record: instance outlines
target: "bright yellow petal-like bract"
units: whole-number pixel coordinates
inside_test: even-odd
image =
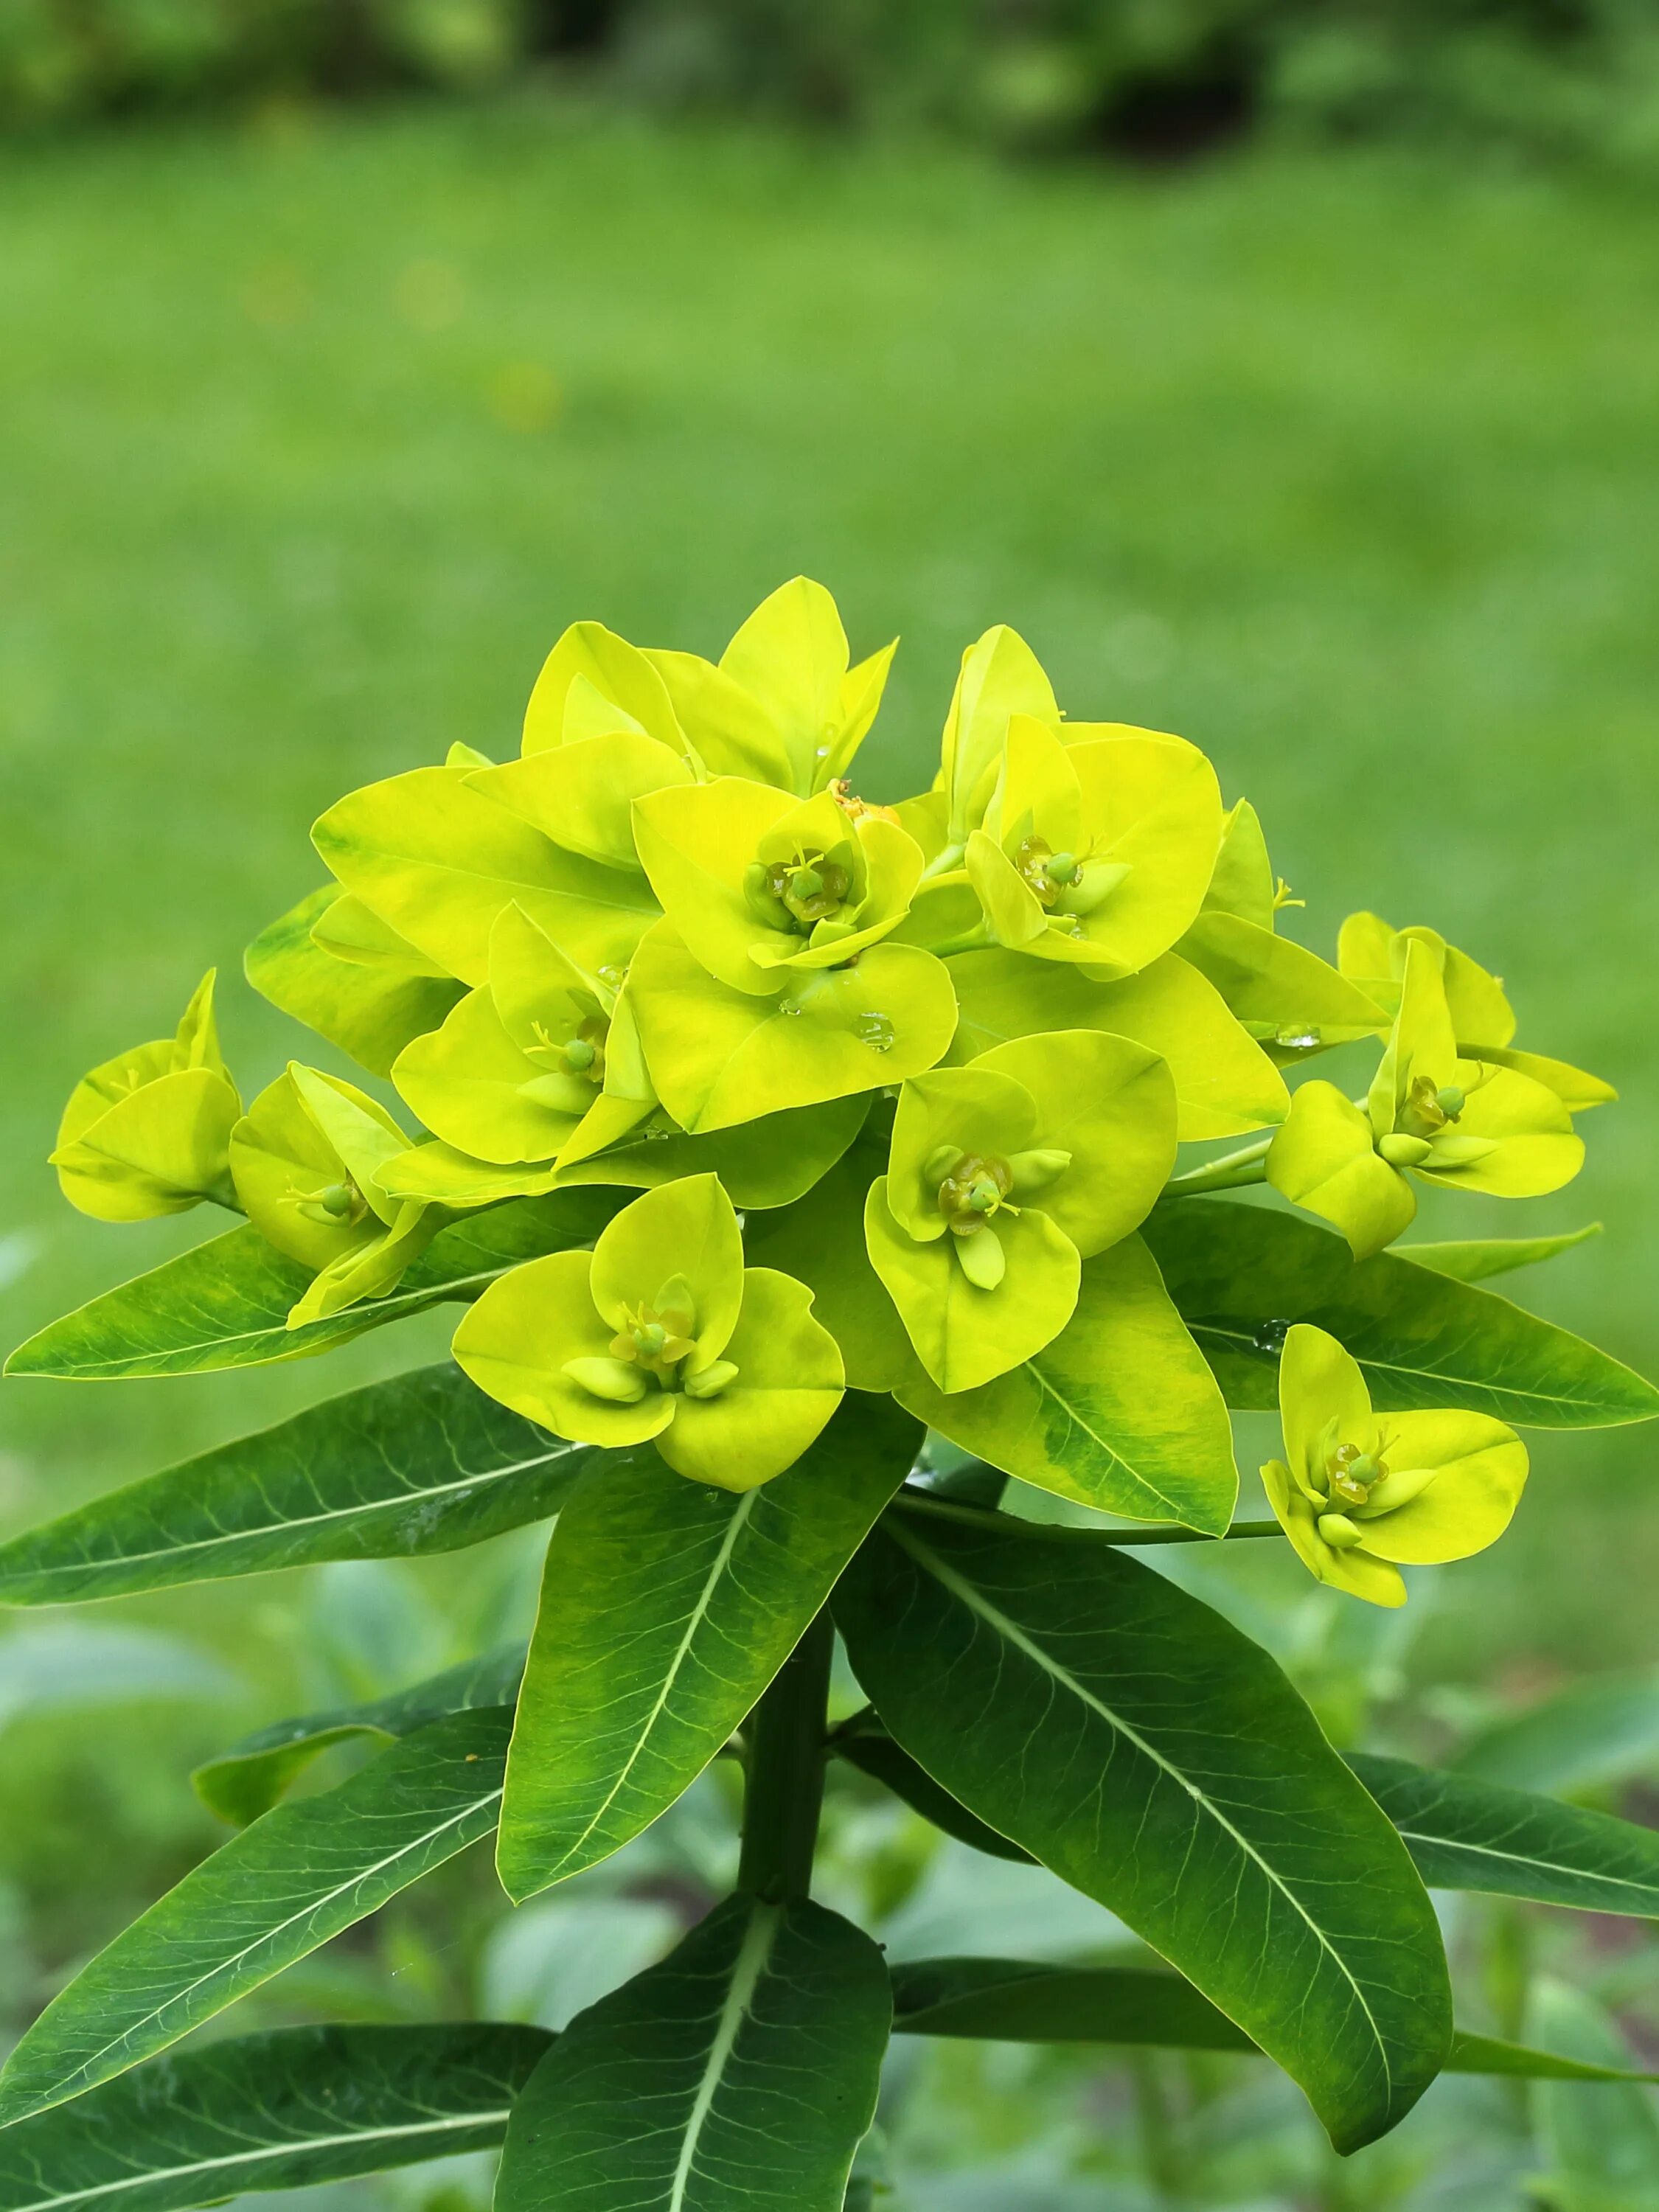
[[[1495,1542],[1511,1518],[1528,1475],[1528,1453],[1510,1428],[1486,1415],[1461,1409],[1376,1414],[1360,1366],[1336,1340],[1317,1327],[1298,1323],[1289,1329],[1281,1356],[1279,1391],[1285,1456],[1261,1470],[1270,1504],[1302,1559],[1320,1579],[1374,1603],[1397,1607],[1407,1596],[1398,1566],[1437,1564],[1466,1558]]]

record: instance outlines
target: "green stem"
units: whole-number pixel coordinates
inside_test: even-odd
[[[954,937],[928,945],[925,948],[936,957],[942,958],[971,951],[990,949],[995,941],[988,926],[981,923]]]
[[[1206,1164],[1171,1178],[1164,1187],[1164,1196],[1180,1196],[1227,1190],[1259,1183],[1266,1179],[1266,1158],[1273,1139],[1270,1135]]]
[[[738,1887],[746,1893],[774,1904],[808,1895],[810,1888],[823,1792],[826,1749],[826,1711],[834,1644],[833,1627],[827,1608],[817,1615],[750,1715],[746,1730],[745,1788]]]
[[[1219,1538],[1183,1526],[1158,1525],[1131,1528],[1045,1523],[950,1500],[919,1490],[905,1487],[893,1503],[900,1510],[980,1529],[993,1526],[1002,1534],[1121,1547],[1198,1542],[1279,1536],[1284,1533],[1277,1519],[1233,1522]]]

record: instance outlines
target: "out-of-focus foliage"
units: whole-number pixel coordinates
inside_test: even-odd
[[[157,106],[422,86],[471,91],[546,67],[578,70],[624,97],[659,107],[749,107],[821,123],[937,127],[1020,151],[1096,148],[1151,158],[1181,156],[1261,127],[1325,137],[1427,137],[1637,163],[1659,158],[1659,9],[1653,0],[915,0],[900,9],[864,0],[9,0],[0,14],[0,127]]]

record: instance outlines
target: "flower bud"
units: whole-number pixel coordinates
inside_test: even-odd
[[[953,1246],[967,1279],[981,1289],[992,1291],[1000,1285],[1006,1273],[1006,1257],[994,1230],[987,1226],[975,1235],[957,1238]]]
[[[1392,1133],[1379,1139],[1377,1148],[1382,1158],[1391,1165],[1399,1168],[1418,1165],[1429,1158],[1434,1148],[1426,1139],[1399,1133]]]
[[[1346,1516],[1336,1513],[1327,1513],[1318,1516],[1316,1526],[1320,1536],[1332,1549],[1343,1550],[1355,1547],[1363,1541],[1363,1531]]]
[[[1008,1164],[1013,1178],[1012,1188],[1022,1197],[1047,1188],[1070,1168],[1073,1154],[1060,1148],[1040,1148],[1011,1154]]]
[[[619,1359],[588,1355],[565,1362],[561,1371],[572,1382],[592,1396],[619,1404],[635,1403],[645,1395],[647,1386],[645,1376],[638,1369]]]
[[[719,1395],[736,1379],[738,1370],[735,1364],[720,1358],[696,1373],[686,1376],[683,1386],[686,1395],[696,1401],[706,1401]]]

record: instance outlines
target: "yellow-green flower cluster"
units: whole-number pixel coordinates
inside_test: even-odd
[[[532,1261],[490,1286],[457,1332],[456,1356],[483,1389],[568,1438],[655,1449],[687,1476],[742,1489],[779,1473],[811,1443],[847,1382],[869,1379],[868,1334],[947,1396],[980,1389],[1040,1354],[1073,1321],[1087,1263],[1136,1230],[1168,1185],[1182,1144],[1265,1131],[1250,1171],[1339,1226],[1362,1255],[1390,1241],[1413,1216],[1413,1179],[1512,1196],[1555,1188],[1580,1163],[1571,1115],[1612,1094],[1589,1076],[1513,1047],[1514,1018],[1497,981],[1435,933],[1354,915],[1331,963],[1279,931],[1288,896],[1249,803],[1226,807],[1210,761],[1176,735],[1066,714],[1030,647],[998,626],[965,651],[929,789],[885,804],[886,761],[862,782],[856,757],[880,707],[893,647],[854,660],[830,594],[799,578],[765,599],[714,662],[577,623],[555,645],[531,694],[519,757],[501,763],[471,746],[344,796],[313,828],[330,881],[266,930],[247,955],[253,983],[389,1091],[294,1062],[242,1112],[199,992],[174,1040],[141,1047],[88,1076],[70,1103],[54,1163],[82,1210],[126,1220],[213,1199],[236,1208],[308,1279],[290,1316],[295,1328],[387,1291],[442,1227],[471,1211],[584,1184],[616,1187],[618,1210],[592,1250]],[[824,1271],[810,1228],[768,1241],[783,1269],[744,1265],[745,1223],[802,1201],[834,1170],[867,1287],[854,1346],[811,1310]],[[1318,1571],[1370,1577],[1393,1474],[1346,1518],[1297,1446],[1281,1510]],[[1287,1092],[1283,1073],[1332,1046],[1382,1039],[1382,1061],[1362,1101],[1319,1079]]]

